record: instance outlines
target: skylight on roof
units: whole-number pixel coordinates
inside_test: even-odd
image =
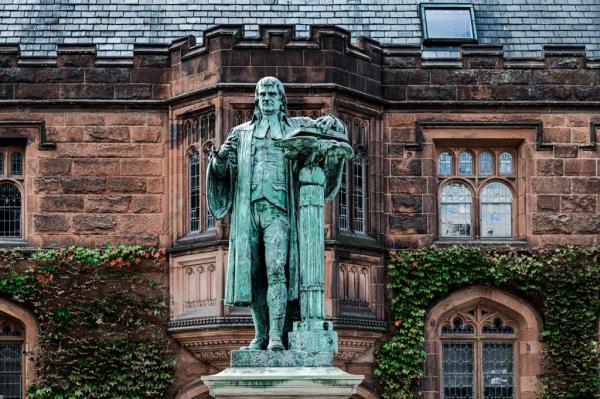
[[[472,43],[477,41],[473,6],[468,4],[449,4],[421,3],[420,6],[424,43],[439,43],[443,42],[454,43]]]

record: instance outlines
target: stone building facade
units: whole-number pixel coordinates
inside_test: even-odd
[[[352,42],[350,33],[336,26],[311,26],[309,37],[299,38],[293,26],[262,25],[256,37],[245,37],[241,27],[226,25],[205,30],[201,46],[190,36],[165,44],[135,45],[132,58],[98,56],[94,45],[61,44],[54,58],[24,56],[16,45],[0,45],[0,143],[2,162],[1,195],[13,201],[3,209],[3,245],[41,247],[75,245],[98,246],[108,242],[166,246],[170,254],[170,321],[167,328],[179,349],[174,393],[177,398],[209,398],[199,376],[227,367],[229,350],[245,344],[254,335],[248,309],[223,307],[223,291],[227,252],[228,221],[214,221],[206,211],[203,189],[207,150],[221,143],[231,127],[249,119],[253,109],[255,81],[272,74],[286,84],[290,114],[316,116],[332,113],[346,122],[357,157],[347,164],[344,188],[325,211],[326,312],[340,335],[340,350],[334,362],[349,372],[367,375],[357,398],[378,398],[378,387],[372,376],[376,351],[389,329],[386,310],[385,267],[387,251],[457,243],[532,247],[550,244],[598,245],[600,238],[600,154],[595,143],[600,122],[600,61],[588,56],[584,45],[546,45],[540,58],[506,58],[501,44],[462,44],[458,58],[427,57],[419,44],[385,44],[363,37]],[[493,313],[515,333],[509,338],[520,344],[517,354],[516,398],[536,398],[543,325],[537,311],[524,300],[490,287],[474,287],[455,293],[434,307],[427,317],[433,325],[444,325],[470,306]],[[438,367],[427,367],[426,398],[441,398]],[[437,342],[438,326],[427,332],[428,342]]]

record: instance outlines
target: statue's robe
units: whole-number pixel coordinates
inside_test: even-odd
[[[260,122],[255,118],[250,122],[234,127],[228,135],[238,144],[229,157],[225,176],[219,176],[212,161],[208,163],[206,179],[206,195],[209,212],[217,219],[222,219],[230,212],[232,212],[229,239],[229,247],[225,294],[224,299],[225,304],[231,306],[250,306],[252,301],[250,236],[251,232],[251,189],[252,167],[252,148],[253,132]],[[288,260],[286,269],[288,300],[291,301],[299,298],[299,279],[298,211],[297,207],[299,190],[297,172],[294,161],[289,160],[287,170],[287,209],[290,228]],[[338,190],[341,183],[344,160],[340,160],[326,169],[325,198],[329,201]],[[295,129],[301,127],[315,127],[313,119],[305,117],[287,117],[281,113],[280,120],[282,133],[285,138]],[[340,121],[338,126],[343,126]]]

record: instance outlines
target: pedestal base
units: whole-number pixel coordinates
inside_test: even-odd
[[[249,367],[245,368],[233,367],[226,369],[219,374],[201,377],[203,381],[209,389],[211,395],[217,399],[249,398],[256,399],[295,399],[308,398],[331,399],[347,399],[356,393],[357,386],[363,381],[364,376],[349,374],[335,367]]]
[[[323,352],[311,353],[303,351],[293,350],[276,351],[262,350],[237,350],[231,352],[231,367],[235,368],[240,367],[240,368],[255,367],[259,368],[264,367],[333,367],[333,353],[329,352]]]

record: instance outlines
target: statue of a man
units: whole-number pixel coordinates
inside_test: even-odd
[[[301,127],[316,128],[323,132],[346,132],[343,123],[333,116],[324,116],[315,120],[305,117],[288,117],[286,97],[282,83],[274,77],[266,77],[257,82],[255,94],[255,110],[251,121],[235,127],[230,132],[226,140],[210,161],[207,170],[207,201],[210,212],[218,220],[232,212],[225,298],[225,304],[231,306],[250,306],[256,333],[249,346],[241,348],[251,350],[283,350],[282,336],[284,327],[287,302],[299,298],[298,222],[298,171],[293,160],[286,159],[283,147],[274,144],[287,137],[294,129]],[[337,168],[331,168],[331,176],[326,176],[325,197],[332,197],[339,188],[343,159],[339,159]]]

